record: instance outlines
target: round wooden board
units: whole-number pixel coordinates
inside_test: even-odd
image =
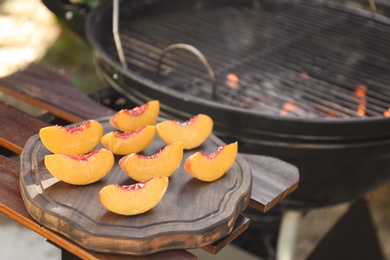
[[[99,198],[99,191],[106,185],[115,183],[128,185],[135,183],[117,164],[120,156],[116,156],[116,162],[113,168],[106,177],[96,183],[84,186],[76,186],[65,183],[52,176],[44,166],[44,156],[51,153],[43,146],[38,135],[34,135],[27,143],[22,154],[20,184],[22,197],[29,213],[35,220],[44,226],[62,234],[87,249],[100,252],[136,255],[143,255],[170,249],[185,249],[202,247],[226,236],[230,233],[239,214],[246,208],[249,203],[252,182],[252,178],[249,166],[239,155],[231,169],[220,179],[211,183],[202,182],[193,178],[184,171],[183,164],[185,159],[196,151],[200,150],[207,153],[214,151],[225,144],[212,134],[200,148],[184,152],[183,160],[179,168],[170,178],[169,186],[165,195],[158,205],[150,211],[140,215],[132,216],[121,216],[108,211],[101,204]],[[166,145],[156,134],[155,140],[143,151],[143,155],[151,155]],[[105,129],[105,133],[115,130],[108,122],[109,118],[99,119]]]

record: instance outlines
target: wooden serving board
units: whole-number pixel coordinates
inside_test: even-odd
[[[62,234],[87,249],[99,252],[138,255],[145,255],[165,250],[197,248],[205,246],[228,235],[231,231],[238,216],[249,204],[252,181],[250,169],[245,160],[239,155],[231,169],[220,179],[211,183],[202,182],[193,178],[184,171],[183,164],[185,159],[196,151],[200,150],[207,153],[214,151],[225,144],[212,134],[200,148],[184,152],[183,160],[178,170],[171,176],[168,189],[164,197],[156,207],[144,214],[133,216],[122,216],[108,211],[101,204],[99,198],[99,191],[106,185],[115,183],[128,185],[135,183],[117,164],[121,156],[116,156],[116,162],[113,168],[106,177],[96,183],[84,186],[76,186],[65,183],[52,176],[44,166],[44,156],[51,153],[43,146],[38,134],[30,138],[23,151],[21,159],[21,168],[20,185],[22,197],[29,213],[37,222],[46,227]],[[151,155],[166,145],[156,134],[155,140],[143,151],[143,155]],[[98,120],[103,124],[106,133],[115,129],[110,125],[107,117]]]

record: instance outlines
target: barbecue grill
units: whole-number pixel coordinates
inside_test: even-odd
[[[208,113],[215,121],[215,133],[227,142],[238,140],[241,152],[273,156],[298,166],[301,176],[300,186],[284,203],[291,207],[317,207],[355,199],[387,181],[390,176],[390,111],[390,81],[389,64],[390,20],[385,16],[335,3],[316,1],[238,1],[218,0],[212,1],[137,0],[133,1],[103,1],[90,11],[85,7],[68,9],[68,5],[62,6],[61,14],[70,21],[89,13],[85,28],[86,36],[93,49],[98,73],[109,85],[137,105],[152,99],[160,99],[162,116],[184,120],[198,113]],[[54,4],[47,0],[49,6]]]
[[[185,120],[198,113],[208,113],[215,121],[215,133],[226,142],[238,141],[240,152],[272,156],[296,165],[299,169],[301,179],[298,189],[279,204],[286,208],[308,209],[353,200],[389,181],[390,177],[390,69],[390,18],[376,13],[375,3],[369,0],[371,11],[326,1],[215,0],[211,1],[189,0],[185,1],[161,0],[103,1],[95,8],[46,0],[45,4],[56,13],[68,20],[68,24],[86,37],[94,52],[97,72],[107,84],[137,106],[151,99],[158,99],[161,103],[161,112],[164,117]],[[80,30],[79,24],[87,15],[85,30]]]
[[[111,1],[104,2],[92,11],[87,20],[87,37],[94,49],[97,71],[107,83],[136,104],[140,104],[150,99],[159,99],[162,104],[162,114],[169,118],[186,119],[197,113],[207,113],[215,119],[215,133],[226,141],[239,140],[241,152],[253,153],[277,157],[296,165],[300,169],[301,177],[300,187],[284,202],[294,207],[316,207],[354,199],[389,179],[389,165],[390,120],[386,117],[390,102],[388,48],[386,44],[390,38],[388,18],[368,12],[349,8],[342,5],[317,2],[285,2],[270,10],[262,8],[258,1],[167,1],[132,1],[120,4],[116,14]]]

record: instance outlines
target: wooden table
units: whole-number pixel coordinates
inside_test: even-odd
[[[193,254],[185,250],[175,250],[160,252],[152,255],[136,257],[104,254],[90,251],[82,248],[69,239],[42,226],[31,218],[25,207],[20,194],[19,183],[20,166],[18,162],[9,158],[13,155],[20,155],[28,139],[39,132],[40,128],[52,124],[54,118],[63,120],[69,123],[73,123],[88,119],[112,115],[115,111],[101,105],[79,91],[64,73],[54,68],[36,65],[22,71],[18,72],[10,76],[0,79],[0,92],[13,97],[21,102],[25,102],[46,111],[43,115],[34,116],[0,101],[0,122],[2,126],[0,130],[0,172],[1,176],[0,189],[0,211],[32,230],[43,236],[63,250],[63,256],[77,256],[84,259],[197,259]],[[264,213],[298,187],[299,179],[298,170],[293,166],[274,158],[250,155],[243,155],[252,166],[253,182],[250,205]],[[248,228],[250,220],[240,214],[230,235],[202,249],[214,254],[218,252]],[[267,190],[263,188],[266,183]]]

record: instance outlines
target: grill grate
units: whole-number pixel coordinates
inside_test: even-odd
[[[120,32],[122,43],[129,68],[144,77],[155,81],[165,87],[200,98],[212,100],[212,84],[205,68],[192,54],[181,50],[174,50],[165,55],[161,67],[163,76],[156,76],[157,64],[164,48],[171,44],[178,43],[190,44],[200,50],[206,58],[215,72],[217,79],[217,101],[229,105],[257,111],[267,114],[275,114],[296,117],[330,117],[337,118],[377,116],[382,117],[390,105],[390,63],[390,28],[385,18],[375,19],[360,11],[350,11],[322,5],[294,4],[273,12],[264,11],[253,1],[240,1],[239,5],[219,1],[207,4],[196,1],[157,1],[145,4],[135,0],[133,4],[120,9]],[[115,57],[116,50],[113,39],[106,39],[105,49]]]

